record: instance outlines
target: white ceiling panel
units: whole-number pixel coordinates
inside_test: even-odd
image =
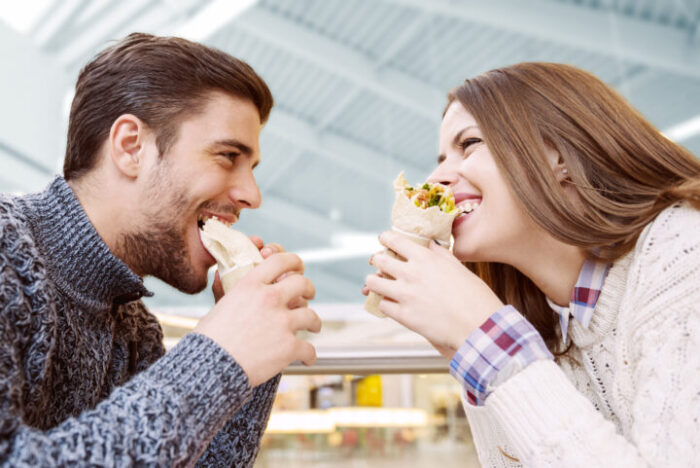
[[[220,18],[221,26],[198,32],[205,42],[249,62],[269,84],[277,103],[260,139],[264,158],[256,173],[263,197],[261,209],[244,213],[237,228],[309,255],[307,273],[315,283],[319,302],[363,302],[359,290],[368,272],[367,254],[351,253],[337,240],[347,234],[371,237],[389,227],[392,179],[403,168],[412,183],[426,176],[435,165],[438,129],[447,91],[467,78],[490,69],[518,62],[539,60],[569,63],[590,71],[617,89],[662,131],[700,115],[700,0],[393,0],[261,0],[245,12]],[[54,85],[40,89],[17,91],[17,73],[4,74],[3,100],[8,123],[36,114],[26,133],[54,138],[65,133],[65,112],[59,104],[69,92],[80,67],[107,44],[133,31],[176,33],[213,4],[209,1],[139,0],[112,2],[101,0],[53,0],[34,16],[38,19],[13,44],[26,50],[4,64],[36,77],[35,69],[52,70]],[[47,168],[60,168],[61,144],[51,143],[52,151],[42,150],[20,131],[0,138],[2,173],[0,188],[7,191],[30,190],[48,178]],[[190,298],[152,279],[147,282],[157,293],[149,304],[179,307],[208,307],[212,301],[208,292]],[[696,154],[700,154],[700,136],[696,134],[681,142]],[[0,34],[9,41],[20,36],[0,23]],[[31,167],[31,161],[43,161],[42,169]],[[342,252],[335,257],[318,253]],[[27,87],[37,81],[26,79]]]

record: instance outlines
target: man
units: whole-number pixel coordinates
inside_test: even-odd
[[[208,315],[166,355],[163,349],[161,327],[139,299],[148,293],[141,279],[150,274],[189,294],[205,289],[208,270],[215,262],[200,242],[198,224],[203,217],[216,216],[233,224],[244,208],[258,208],[261,197],[252,172],[260,158],[258,136],[273,104],[267,85],[248,65],[224,53],[181,39],[134,34],[99,54],[80,74],[71,111],[63,178],[57,177],[44,192],[20,197],[0,196],[0,462],[13,466],[91,465],[252,466],[283,368],[295,359],[311,365],[315,359],[314,348],[294,335],[298,330],[320,331],[320,320],[306,304],[314,295],[314,287],[304,275],[301,259],[254,238],[266,259],[217,302]]]

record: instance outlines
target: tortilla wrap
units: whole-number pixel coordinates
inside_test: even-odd
[[[407,194],[407,184],[402,172],[394,182],[395,201],[392,208],[392,229],[404,237],[423,246],[427,247],[431,241],[435,240],[445,248],[449,248],[452,226],[455,217],[459,214],[459,210],[454,207],[454,197],[449,187],[438,184],[428,184],[431,188],[439,185],[444,191],[444,197],[452,202],[444,212],[445,206],[433,206],[426,208],[419,207]],[[383,313],[379,311],[378,306],[383,296],[370,291],[365,303],[365,310],[379,317],[386,317]],[[403,259],[392,251],[386,249],[382,251],[395,258]]]
[[[217,219],[209,218],[200,230],[200,236],[205,247],[216,260],[224,292],[228,292],[237,282],[263,260],[259,250],[246,235],[231,228]]]

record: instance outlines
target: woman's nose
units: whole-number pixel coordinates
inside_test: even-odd
[[[440,183],[444,185],[450,186],[456,183],[457,177],[456,172],[451,170],[445,162],[441,162],[432,172],[427,179],[428,182],[433,183]]]

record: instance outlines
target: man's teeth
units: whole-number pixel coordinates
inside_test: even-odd
[[[197,223],[200,230],[209,219],[213,219],[223,223],[227,225],[229,227],[231,223],[216,216],[200,215],[199,214]]]

